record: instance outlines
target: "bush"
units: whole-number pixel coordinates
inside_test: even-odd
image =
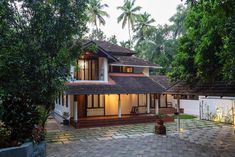
[[[46,132],[46,130],[42,125],[38,124],[40,125],[35,125],[35,126],[32,132],[32,139],[34,143],[39,143],[44,140],[45,140]]]
[[[38,124],[39,122],[39,113],[37,110],[36,106],[30,99],[26,97],[18,98],[11,96],[7,96],[2,99],[2,103],[4,111],[3,113],[2,120],[5,123],[6,127],[12,128],[11,129],[11,135],[10,140],[15,142],[16,145],[23,143],[26,139],[31,139],[32,137],[32,132],[34,128],[34,126]]]
[[[12,132],[10,128],[8,127],[0,120],[0,148],[9,146],[10,144],[11,146],[11,139],[10,141],[11,134]]]

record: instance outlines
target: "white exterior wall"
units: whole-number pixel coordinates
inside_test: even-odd
[[[182,100],[181,98],[180,103],[180,108],[183,108],[184,109],[184,113],[187,114],[191,114],[197,116],[199,116],[199,100]]]
[[[204,96],[200,96],[199,98],[199,102],[201,105],[201,117],[202,119],[206,119],[210,118],[207,115],[208,113],[212,115],[216,115],[222,122],[225,122],[225,116],[234,115],[235,101],[235,97],[221,97],[223,98],[218,97],[214,97],[210,96],[206,97]],[[212,120],[214,119],[209,119]]]
[[[149,67],[148,69],[147,67],[143,69],[143,73],[144,75],[149,76]]]
[[[68,106],[67,108],[65,104],[63,107],[62,102],[62,96],[58,97],[61,99],[60,103],[62,104],[59,104],[59,101],[57,101],[58,103],[55,102],[55,109],[54,110],[58,115],[63,116],[63,113],[66,112],[68,112],[71,116],[71,112],[70,105],[71,107],[70,103],[71,104],[73,100],[73,96],[72,95],[68,95]]]
[[[108,80],[108,62],[107,58],[103,57],[99,57],[99,80],[107,82]]]

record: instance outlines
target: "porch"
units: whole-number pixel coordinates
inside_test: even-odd
[[[81,128],[96,127],[105,126],[122,125],[131,124],[146,123],[150,123],[154,122],[159,118],[157,115],[153,114],[141,114],[139,115],[122,115],[121,117],[115,116],[108,116],[90,117],[80,118],[75,122],[73,117],[70,118],[70,124],[76,128]],[[165,116],[167,117],[163,118],[165,122],[173,122],[174,120],[173,116]]]

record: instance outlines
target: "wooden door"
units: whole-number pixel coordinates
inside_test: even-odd
[[[79,95],[78,98],[78,118],[82,118],[86,117],[86,108],[85,99],[85,95]]]

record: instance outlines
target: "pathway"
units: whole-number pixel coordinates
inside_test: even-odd
[[[47,155],[50,157],[73,157],[77,156],[82,157],[108,156],[112,157],[119,156],[130,156],[128,157],[137,156],[157,156],[159,155],[168,157],[195,156],[216,156],[227,157],[235,156],[235,152],[233,149],[235,142],[234,128],[232,127],[207,121],[195,120],[181,120],[181,132],[179,135],[176,131],[176,123],[166,123],[167,131],[167,136],[158,136],[154,134],[154,124],[149,123],[147,124],[138,124],[118,126],[78,129],[74,129],[63,127],[57,123],[57,125],[52,132],[50,129],[47,137],[48,145]],[[48,125],[52,124],[55,122],[49,122]]]

